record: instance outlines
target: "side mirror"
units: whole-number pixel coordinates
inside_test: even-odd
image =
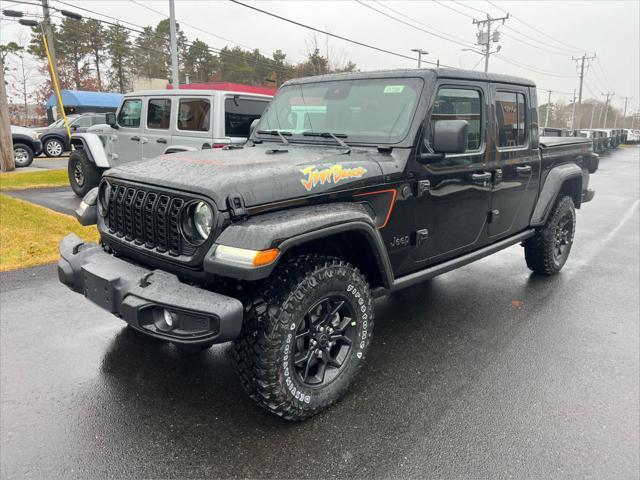
[[[433,148],[436,153],[424,153],[420,155],[420,163],[430,163],[443,159],[445,154],[449,154],[464,153],[467,147],[468,136],[468,122],[464,120],[440,120],[435,122],[433,138]]]
[[[255,130],[260,120],[259,118],[253,120],[250,125],[249,133],[248,137],[250,138]]]
[[[119,128],[116,121],[116,117],[115,113],[111,112],[107,112],[109,113],[106,113],[106,123],[111,127],[116,129]]]
[[[70,127],[72,131],[77,131],[78,128],[77,125],[71,125],[71,127]]]

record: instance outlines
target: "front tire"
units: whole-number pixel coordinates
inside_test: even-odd
[[[50,138],[45,141],[43,150],[46,156],[54,158],[59,157],[64,153],[64,146],[61,140],[54,138]]]
[[[31,147],[25,144],[17,143],[13,145],[14,161],[16,168],[28,167],[33,161],[34,157],[34,153]]]
[[[71,187],[75,194],[80,197],[84,197],[92,188],[98,186],[101,176],[101,172],[95,164],[90,161],[84,151],[82,149],[78,150],[74,150],[69,157],[68,166],[68,175]]]
[[[534,272],[543,275],[553,275],[558,273],[565,264],[570,252],[573,243],[575,228],[576,216],[573,200],[568,196],[560,196],[557,201],[545,225],[541,228],[537,229],[535,235],[524,242],[526,265]]]
[[[289,420],[301,421],[324,410],[341,398],[353,380],[367,354],[373,328],[374,314],[369,286],[363,275],[353,266],[336,258],[311,255],[304,255],[291,259],[278,268],[260,295],[251,304],[245,317],[242,337],[234,343],[243,387],[258,404],[270,412]]]

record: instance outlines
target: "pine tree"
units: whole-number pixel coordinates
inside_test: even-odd
[[[110,65],[109,72],[109,87],[122,93],[127,92],[130,82],[130,78],[133,73],[132,62],[133,57],[132,46],[128,31],[120,25],[112,25],[106,31],[106,52]]]

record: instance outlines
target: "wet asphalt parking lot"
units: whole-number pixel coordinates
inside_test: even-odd
[[[568,262],[560,275],[546,279],[529,274],[519,245],[409,290],[376,301],[375,333],[369,359],[347,396],[330,410],[302,424],[287,423],[262,412],[243,394],[236,376],[230,348],[224,344],[196,357],[131,332],[119,321],[58,284],[54,265],[2,274],[0,306],[0,458],[2,478],[282,477],[291,478],[361,477],[464,478],[639,478],[639,316],[639,218],[640,148],[625,147],[604,157],[591,185],[598,191],[594,200],[578,212],[576,239]]]

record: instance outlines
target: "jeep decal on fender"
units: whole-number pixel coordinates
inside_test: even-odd
[[[367,171],[364,167],[349,168],[345,168],[340,164],[336,164],[320,170],[315,166],[307,167],[299,171],[306,177],[300,180],[302,184],[307,191],[310,191],[319,184],[323,185],[327,183],[332,183],[336,184],[340,181],[352,178],[361,178]]]

